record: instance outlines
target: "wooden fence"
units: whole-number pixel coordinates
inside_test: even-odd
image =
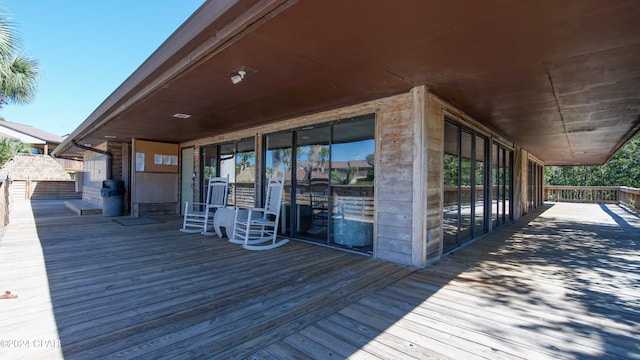
[[[76,186],[74,181],[33,180],[14,180],[11,185],[11,197],[14,199],[37,200],[57,200],[78,199],[82,198],[82,193],[76,191]]]

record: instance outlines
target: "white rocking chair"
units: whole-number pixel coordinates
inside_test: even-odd
[[[240,244],[246,249],[251,250],[266,250],[275,248],[283,245],[287,243],[289,239],[276,240],[281,207],[284,182],[284,176],[273,177],[269,180],[264,208],[257,208],[237,207],[235,215],[234,224],[235,224],[233,233],[229,240],[231,243]],[[258,245],[266,242],[271,242],[270,244]]]
[[[223,208],[227,206],[228,183],[228,178],[218,177],[210,177],[207,189],[206,203],[193,202],[190,209],[188,200],[185,204],[185,212],[184,214],[183,227],[179,230],[186,233],[200,233],[204,235],[212,235],[216,232],[209,232],[209,228],[213,226],[213,219],[215,212],[218,208]]]

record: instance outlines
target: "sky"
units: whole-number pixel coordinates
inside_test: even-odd
[[[6,104],[0,109],[0,115],[4,120],[29,125],[62,136],[72,132],[182,24],[206,0],[0,0],[0,7],[13,24],[17,34],[21,40],[20,47],[22,54],[39,62],[40,72],[35,98],[28,105]]]

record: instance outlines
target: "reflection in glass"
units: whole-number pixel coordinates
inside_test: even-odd
[[[489,156],[488,139],[473,131],[473,130],[447,120],[445,124],[444,134],[445,142],[444,146],[443,167],[444,202],[443,209],[443,252],[448,252],[488,231],[488,212],[491,207],[487,177]],[[492,176],[501,176],[497,160],[494,160],[495,167],[492,171]]]
[[[203,177],[206,181],[209,177],[213,177],[217,176],[217,146],[207,146],[202,148],[202,155],[203,173]]]
[[[498,200],[501,195],[500,186],[499,165],[499,147],[495,142],[492,146],[492,163],[491,161],[492,169],[491,177],[492,185],[492,227],[495,228],[499,225],[498,221],[499,217],[500,209]]]
[[[281,231],[290,236],[336,247],[341,247],[363,252],[372,252],[373,246],[375,127],[375,118],[372,114],[342,121],[334,124],[311,127],[265,136],[265,176],[269,176],[273,171],[285,172],[285,196],[283,200],[283,209]]]
[[[476,237],[485,233],[486,232],[485,219],[485,178],[484,180],[485,172],[485,159],[486,139],[480,136],[475,136],[475,157],[476,161],[475,166],[475,192],[474,190],[475,198],[475,225],[474,236]]]
[[[290,226],[292,219],[290,210],[292,205],[291,203],[292,149],[292,134],[288,132],[286,133],[273,134],[265,136],[265,171],[266,179],[270,178],[272,174],[285,174],[285,181],[283,195],[283,199],[281,219],[279,230],[282,234],[291,234],[290,230]],[[292,218],[295,220],[295,216]]]
[[[459,194],[460,198],[459,217],[460,224],[459,235],[460,242],[463,242],[471,237],[472,211],[472,168],[473,164],[472,145],[472,135],[465,131],[461,131],[461,146],[460,169],[460,179]]]
[[[492,176],[491,174],[493,203],[492,210],[492,227],[495,228],[506,223],[512,219],[511,210],[512,191],[511,186],[513,173],[512,166],[513,151],[505,148],[494,142],[492,146]]]
[[[333,142],[331,148],[331,187],[330,198],[326,200],[326,205],[323,211],[323,221],[328,223],[330,231],[330,243],[351,248],[356,248],[363,251],[372,251],[373,235],[374,195],[374,175],[375,142],[374,137],[375,127],[373,118],[363,120],[337,124],[333,128]]]
[[[459,176],[459,134],[457,126],[445,121],[445,149],[443,161],[444,167],[444,192],[443,225],[443,251],[448,251],[458,246],[458,198]]]
[[[221,144],[218,146],[219,156],[219,176],[229,178],[229,185],[228,206],[255,206],[255,142],[253,138],[249,138],[234,142]]]
[[[298,224],[295,232],[301,237],[326,243],[328,231],[327,223],[323,220],[327,206],[330,168],[330,126],[305,129],[296,132],[296,185],[295,189],[296,199],[296,220]]]
[[[504,172],[505,176],[504,181],[504,199],[505,197],[504,206],[505,222],[511,221],[511,209],[512,203],[511,199],[512,191],[511,193],[512,170],[512,159],[513,153],[511,150],[505,149],[505,161]]]

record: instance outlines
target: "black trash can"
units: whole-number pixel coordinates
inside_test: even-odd
[[[115,217],[116,216],[123,216],[123,198],[125,191],[124,186],[124,182],[121,180],[112,179],[103,181],[103,185],[101,189],[101,193],[103,201],[103,216]]]

